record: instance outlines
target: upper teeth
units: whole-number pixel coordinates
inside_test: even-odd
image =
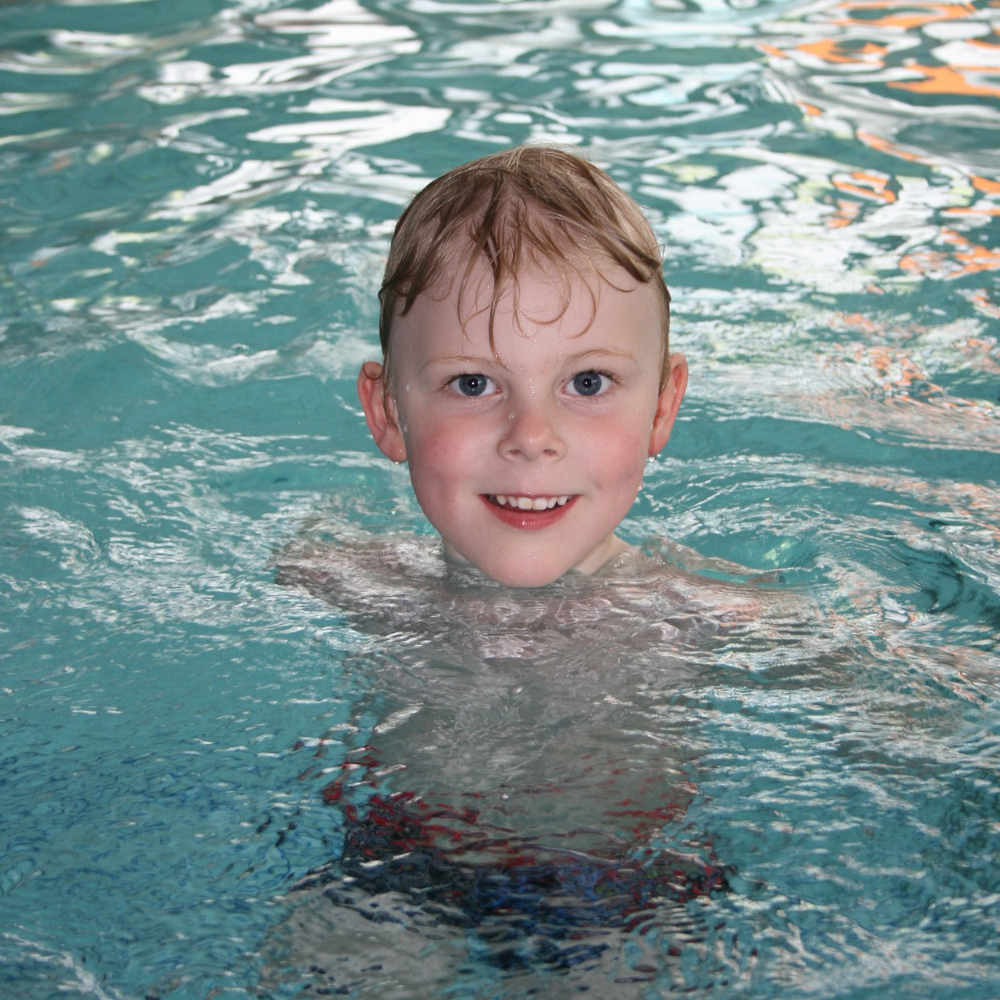
[[[561,506],[566,504],[570,498],[569,496],[549,497],[535,497],[495,495],[495,499],[498,504],[511,506],[523,510],[543,510],[550,509],[557,505]]]

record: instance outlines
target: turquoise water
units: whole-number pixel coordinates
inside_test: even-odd
[[[7,998],[279,998],[318,993],[387,997],[663,996],[678,991],[758,998],[976,998],[1000,994],[1000,159],[1000,20],[991,3],[516,0],[304,3],[172,1],[0,4],[0,996]],[[358,363],[375,354],[376,292],[391,222],[425,180],[461,161],[529,138],[578,145],[645,206],[664,244],[675,304],[674,345],[691,360],[691,386],[668,451],[653,467],[624,532],[635,542],[662,536],[766,574],[750,584],[717,571],[691,594],[659,593],[646,577],[567,583],[533,596],[443,577],[405,477],[370,445],[353,391]],[[469,883],[457,885],[454,910],[402,883],[380,888],[343,880],[345,815],[330,791],[345,774],[356,801],[398,788],[455,809],[475,801],[529,854],[582,829],[604,850],[719,864],[729,886],[686,901],[674,895],[623,923],[614,907],[576,924],[542,894],[519,917],[474,911]],[[371,535],[388,540],[385,560],[347,565],[348,587],[282,585],[274,557],[295,539],[335,536],[349,555]],[[627,836],[609,800],[645,817]],[[457,823],[463,844],[487,827],[481,822]]]

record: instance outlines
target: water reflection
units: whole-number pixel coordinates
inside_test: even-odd
[[[0,887],[9,897],[0,953],[25,998],[145,995],[265,995],[245,953],[280,937],[291,950],[274,963],[275,995],[304,975],[381,997],[431,988],[486,997],[684,989],[797,999],[873,990],[904,996],[917,976],[938,996],[997,980],[994,829],[1000,500],[996,482],[999,347],[996,10],[986,3],[391,0],[284,5],[268,0],[166,4],[74,1],[0,4],[0,473],[4,477],[0,588],[9,600],[2,660],[9,730]],[[667,458],[652,466],[625,532],[637,542],[669,534],[712,556],[783,573],[809,607],[795,615],[746,612],[721,629],[713,606],[687,616],[643,581],[627,589],[627,614],[604,594],[568,594],[554,611],[421,578],[407,589],[376,564],[355,609],[276,585],[267,560],[318,514],[355,533],[425,532],[403,474],[373,453],[355,404],[353,373],[375,347],[376,295],[389,230],[402,205],[430,177],[462,160],[526,139],[580,145],[646,205],[666,248],[678,346],[692,359],[692,386]],[[538,936],[476,935],[453,913],[435,925],[407,882],[395,895],[357,884],[330,903],[344,832],[325,793],[349,765],[359,801],[366,795],[365,734],[378,741],[381,791],[419,794],[454,811],[474,801],[507,826],[510,850],[574,830],[663,858],[676,851],[724,864],[731,890],[665,905],[648,934],[537,919]],[[622,787],[683,807],[631,840],[625,817],[595,816],[610,762],[627,760]],[[273,927],[293,885],[318,865],[329,882],[302,887],[283,927]],[[461,856],[452,886],[474,903],[484,897]],[[353,614],[395,623],[385,643],[366,638]],[[574,973],[563,974],[570,927],[586,935]],[[563,897],[610,868],[594,862]]]

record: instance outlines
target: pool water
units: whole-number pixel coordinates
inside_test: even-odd
[[[0,14],[0,997],[221,1000],[319,995],[462,998],[711,996],[971,1000],[1000,994],[1000,530],[1000,11],[990,2],[671,0],[6,1]],[[666,249],[675,345],[691,362],[691,386],[668,450],[654,464],[623,532],[652,556],[704,574],[672,589],[645,562],[520,593],[445,571],[405,479],[370,443],[353,390],[359,362],[376,355],[377,289],[391,224],[424,182],[459,162],[528,139],[574,145],[607,169],[645,207]]]

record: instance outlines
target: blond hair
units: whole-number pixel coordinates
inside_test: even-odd
[[[663,279],[661,250],[649,223],[637,204],[603,171],[581,157],[554,147],[522,146],[495,153],[457,167],[428,184],[414,198],[396,224],[380,294],[380,341],[387,365],[394,319],[407,313],[419,295],[438,284],[461,275],[460,297],[485,261],[493,280],[489,313],[489,336],[492,347],[494,318],[501,299],[509,289],[516,295],[518,273],[527,265],[549,264],[565,275],[580,274],[583,266],[607,279],[607,267],[619,267],[640,284],[652,284],[659,295],[662,317],[664,378],[667,366],[670,294]]]

